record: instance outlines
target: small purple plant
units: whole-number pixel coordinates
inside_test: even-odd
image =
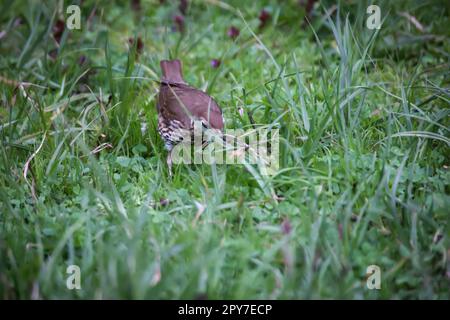
[[[178,7],[180,11],[183,15],[186,15],[189,3],[188,4],[188,0],[180,0],[179,5],[179,7]]]
[[[184,16],[180,15],[175,15],[173,19],[177,29],[180,32],[184,32],[185,22]]]
[[[292,227],[290,221],[286,217],[282,222],[281,226],[281,230],[284,235],[287,235],[291,233],[292,229]]]
[[[141,1],[139,0],[131,0],[131,6],[132,10],[133,10],[137,12],[141,11]]]
[[[136,55],[138,56],[142,54],[144,46],[144,44],[141,38],[142,37],[137,37],[136,46]],[[135,45],[135,39],[130,37],[128,40],[128,42],[130,46],[131,47]]]
[[[260,23],[259,27],[260,29],[262,28],[266,25],[268,21],[271,17],[270,13],[267,10],[263,9],[260,13],[258,19],[259,17]]]
[[[216,59],[212,59],[211,62],[211,67],[216,69],[217,68],[220,66],[221,62],[220,60]]]
[[[53,36],[56,42],[59,44],[61,40],[62,35],[64,32],[65,28],[65,24],[64,20],[60,19],[59,20],[58,19],[53,27]]]
[[[87,59],[85,55],[81,55],[78,60],[78,64],[81,66],[83,66],[87,61]]]

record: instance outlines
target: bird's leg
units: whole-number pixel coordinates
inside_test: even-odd
[[[172,151],[171,149],[168,153],[167,159],[167,163],[169,172],[169,176],[172,177]]]

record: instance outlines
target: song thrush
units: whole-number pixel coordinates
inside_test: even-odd
[[[167,163],[169,170],[169,174],[172,175],[172,150],[174,146],[182,141],[183,137],[180,133],[180,128],[193,133],[195,121],[201,121],[202,127],[223,131],[223,118],[221,109],[213,99],[204,92],[190,86],[184,81],[182,73],[182,68],[180,60],[175,60],[162,60],[160,64],[162,72],[162,77],[160,83],[159,97],[157,106],[158,116],[158,130],[160,135],[165,142],[165,146],[168,151]]]

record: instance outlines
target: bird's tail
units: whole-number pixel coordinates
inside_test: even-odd
[[[164,82],[185,84],[182,73],[182,68],[181,61],[177,59],[173,60],[162,60],[160,61],[160,65],[162,73],[162,79],[160,79]]]

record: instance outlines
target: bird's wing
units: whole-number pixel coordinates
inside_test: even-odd
[[[223,122],[222,111],[213,98],[202,91],[188,86],[182,85],[184,86],[167,86],[164,89],[163,94],[165,94],[165,108],[164,108],[170,117],[184,123],[188,128],[191,123],[191,119],[203,119],[210,127],[222,130],[223,128]]]

